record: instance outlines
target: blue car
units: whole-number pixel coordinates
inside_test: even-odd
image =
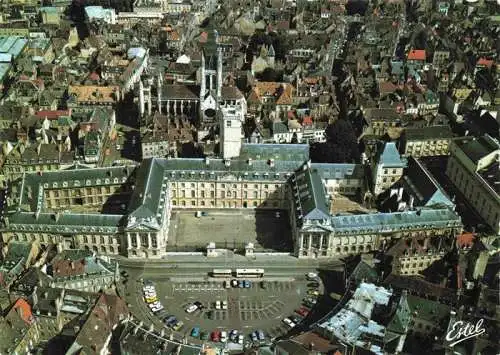
[[[174,325],[176,322],[177,324],[177,318],[175,316],[171,316],[169,317],[165,320],[165,324],[170,327]]]
[[[191,332],[191,336],[197,338],[200,336],[200,328],[198,327],[194,327]]]
[[[244,283],[244,287],[246,288],[250,288],[251,286],[251,282],[247,280],[245,280]]]
[[[238,288],[239,287],[240,288],[244,288],[245,286],[245,282],[243,280],[239,280]]]

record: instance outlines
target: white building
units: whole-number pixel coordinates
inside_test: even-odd
[[[229,159],[239,157],[241,149],[243,135],[242,132],[242,124],[244,117],[242,110],[237,110],[233,108],[221,108],[219,112],[220,122],[221,145],[222,155],[223,159]]]
[[[85,17],[88,22],[98,21],[102,21],[109,24],[116,24],[117,20],[117,16],[114,9],[106,9],[101,6],[85,6]]]

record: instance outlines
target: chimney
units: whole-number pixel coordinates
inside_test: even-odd
[[[274,167],[275,166],[274,159],[270,159],[269,161],[269,165],[270,167]]]
[[[210,159],[211,158],[207,157],[205,159],[205,165],[207,165],[207,167],[210,163]]]
[[[229,167],[230,165],[230,159],[226,159],[225,161],[224,159],[224,163],[226,167]]]
[[[247,160],[249,166],[252,166],[252,158],[248,158],[248,162]]]

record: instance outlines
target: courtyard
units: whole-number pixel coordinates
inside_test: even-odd
[[[288,216],[285,211],[263,210],[258,211],[252,210],[205,210],[206,216],[196,217],[196,211],[177,211],[172,212],[171,224],[169,230],[169,240],[167,249],[174,251],[204,251],[209,242],[215,242],[216,247],[243,252],[246,244],[252,242],[256,250],[270,250],[288,252],[293,250],[293,246]]]

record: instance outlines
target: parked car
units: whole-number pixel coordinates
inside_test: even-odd
[[[254,340],[254,342],[258,341],[258,337],[257,332],[256,333],[255,331],[251,333],[250,336],[253,342]]]
[[[297,315],[293,315],[289,317],[291,321],[295,323],[295,324],[299,324],[303,319],[303,317]]]
[[[309,314],[309,310],[308,310],[304,307],[300,307],[300,308],[296,310],[296,313],[304,317],[305,317]]]
[[[244,281],[243,280],[239,280],[238,287],[240,288],[244,288],[245,286]]]
[[[228,302],[226,301],[222,301],[222,308],[223,310],[227,310],[228,308]]]
[[[169,327],[176,323],[177,321],[176,317],[172,315],[168,317],[166,317],[168,318],[164,320],[165,325]]]
[[[184,323],[182,321],[178,321],[173,327],[174,330],[177,331],[178,331],[183,327]]]
[[[197,338],[200,336],[200,328],[198,327],[194,327],[191,332],[191,336]]]
[[[319,291],[317,290],[308,290],[307,293],[308,295],[315,296],[319,296]]]
[[[221,335],[220,340],[222,342],[227,342],[227,332],[225,331],[221,331]]]
[[[284,318],[283,321],[285,324],[291,328],[294,328],[296,324],[291,320],[288,318]]]
[[[221,309],[221,303],[218,299],[215,303],[215,307],[217,310]]]
[[[207,332],[201,332],[200,337],[201,340],[208,340],[209,338],[209,333]]]
[[[197,301],[193,302],[194,306],[195,304],[199,310],[203,310],[205,308],[203,304],[201,302]]]
[[[260,287],[265,290],[266,288],[267,290],[267,283],[265,281],[261,281],[260,283]]]
[[[247,280],[245,280],[244,283],[244,287],[246,288],[250,288],[251,286],[251,281]]]
[[[318,288],[320,286],[319,282],[314,281],[316,282],[311,282],[307,284],[308,287],[313,288]]]
[[[231,284],[230,281],[226,280],[225,282],[224,280],[224,287],[227,288],[231,288]]]
[[[221,333],[219,330],[214,330],[211,334],[211,340],[214,342],[218,342],[220,341]]]
[[[238,280],[234,279],[230,281],[232,282],[231,283],[232,287],[238,287]]]
[[[191,313],[195,312],[198,308],[195,304],[191,304],[184,310],[188,313]]]
[[[261,330],[259,330],[257,331],[258,339],[261,341],[265,340],[265,336],[263,331]]]
[[[154,297],[145,297],[145,302],[149,304],[157,302],[158,300],[156,296],[152,296]]]
[[[238,330],[234,329],[229,332],[229,339],[233,341],[236,341],[238,336]]]
[[[304,299],[307,303],[308,302],[314,305],[317,304],[317,299],[314,297],[307,297]]]
[[[318,278],[318,274],[314,272],[310,272],[306,274],[307,279],[312,280],[316,280]]]
[[[238,344],[242,345],[244,341],[244,337],[241,333],[240,335],[239,333],[238,338],[237,340]]]

